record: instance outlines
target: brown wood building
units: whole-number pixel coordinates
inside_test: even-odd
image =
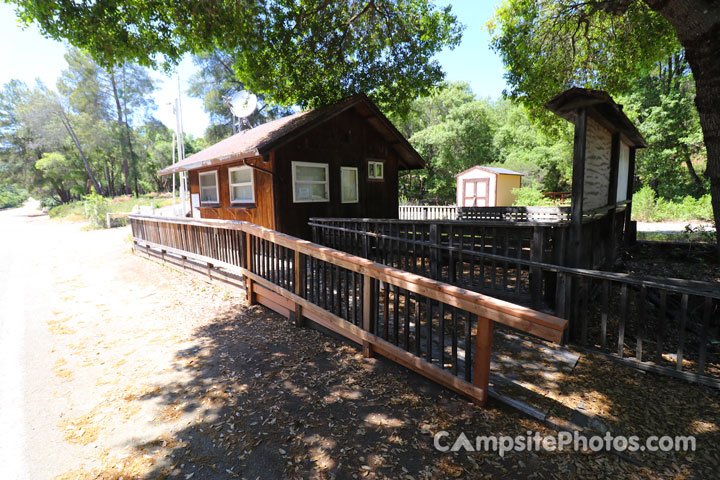
[[[307,224],[310,217],[341,217],[398,218],[398,171],[425,168],[425,161],[365,94],[357,94],[332,105],[287,116],[241,132],[217,143],[159,172],[163,175],[187,171],[193,217],[247,221],[308,240],[311,231]]]

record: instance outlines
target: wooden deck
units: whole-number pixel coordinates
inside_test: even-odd
[[[577,346],[598,352],[610,359],[638,369],[660,373],[720,388],[720,287],[711,283],[646,277],[595,270],[565,267],[561,265],[566,248],[564,227],[520,223],[504,224],[494,221],[483,222],[411,221],[360,219],[312,219],[317,243],[359,255],[393,267],[417,273],[470,290],[528,306],[570,320],[568,339]]]
[[[181,265],[191,262],[204,267],[209,275],[233,277],[232,281],[239,285],[244,281],[250,303],[259,302],[300,324],[306,318],[363,346],[365,354],[380,354],[482,404],[488,399],[494,323],[553,342],[559,342],[567,325],[565,320],[524,307],[473,292],[320,245],[301,240],[244,222],[158,218],[134,215],[129,218],[132,224],[134,248]]]

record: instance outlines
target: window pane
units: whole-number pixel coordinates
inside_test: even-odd
[[[252,172],[251,168],[242,168],[240,169],[231,171],[231,183],[233,184],[244,183],[248,183],[252,181]]]
[[[215,187],[202,187],[200,190],[200,198],[201,202],[206,202],[213,203],[217,202],[217,193]]]
[[[216,178],[214,173],[209,174],[205,175],[200,175],[199,178],[199,182],[201,187],[215,187],[216,185]]]
[[[300,201],[319,200],[327,200],[327,198],[324,184],[296,184],[296,200]]]
[[[341,177],[341,189],[342,197],[341,201],[346,202],[352,202],[357,201],[358,196],[357,193],[357,171],[353,169],[343,169]]]
[[[298,181],[326,181],[325,167],[320,167],[296,166],[295,175],[295,179]]]
[[[236,186],[232,188],[232,201],[237,201],[251,202],[253,196],[252,187],[250,184],[245,186]]]
[[[382,178],[383,174],[383,173],[382,169],[383,167],[382,163],[378,163],[374,166],[376,167],[376,171],[375,176],[378,178]]]

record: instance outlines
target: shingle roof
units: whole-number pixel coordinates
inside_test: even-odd
[[[377,127],[384,126],[387,134],[398,138],[392,143],[396,149],[401,150],[401,157],[404,157],[407,168],[424,168],[425,162],[394,126],[377,108],[365,94],[358,94],[344,99],[334,104],[294,114],[262,124],[249,130],[244,130],[184,159],[158,172],[158,175],[166,175],[213,165],[234,162],[241,159],[264,155],[276,149],[304,132],[360,103],[365,103],[380,122],[372,123]]]
[[[625,114],[621,105],[617,104],[609,94],[604,91],[577,87],[573,87],[553,97],[544,105],[547,109],[570,122],[574,122],[576,114],[579,108],[587,108],[589,114],[599,121],[606,128],[612,132],[616,131],[622,133],[637,148],[648,148],[647,143],[637,128]]]
[[[524,174],[510,170],[506,168],[500,167],[493,167],[483,166],[477,165],[479,166],[474,166],[456,175],[456,177],[473,170],[478,169],[487,171],[498,174],[516,175],[523,176]]]

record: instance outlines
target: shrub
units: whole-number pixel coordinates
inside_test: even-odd
[[[107,199],[100,195],[94,192],[92,192],[84,197],[84,201],[85,217],[89,219],[92,228],[103,228],[107,225],[105,221],[109,203]]]
[[[40,205],[44,208],[52,209],[53,207],[57,207],[61,203],[54,197],[43,197],[40,201]]]
[[[645,185],[633,195],[632,201],[633,203],[632,208],[633,218],[637,220],[654,222],[669,221],[685,221],[690,220],[713,221],[713,215],[710,195],[705,195],[698,199],[691,196],[686,196],[678,201],[669,200],[664,198],[656,198],[656,194],[649,185]]]
[[[0,185],[0,209],[16,207],[22,205],[29,196],[27,191],[23,188],[10,184],[12,185]]]
[[[526,187],[516,188],[511,192],[517,196],[514,205],[516,206],[552,206],[554,205],[553,201],[543,196],[541,190],[531,186]]]
[[[649,221],[655,210],[655,205],[656,195],[653,189],[649,185],[645,185],[632,196],[632,211],[633,215],[637,220],[644,221]]]

